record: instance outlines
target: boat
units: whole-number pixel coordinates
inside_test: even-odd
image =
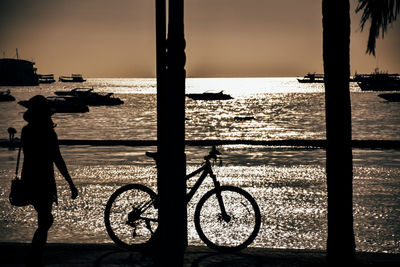
[[[362,91],[399,91],[400,89],[400,79],[398,80],[394,80],[374,81],[367,81],[359,82],[357,83],[359,87],[360,87]]]
[[[247,121],[254,120],[256,119],[252,116],[235,116],[234,119],[236,121]]]
[[[72,96],[81,96],[86,95],[92,92],[95,89],[92,87],[77,87],[79,88],[75,88],[69,91],[58,91],[54,92],[56,95],[61,96],[65,96],[67,95]]]
[[[352,80],[355,82],[373,81],[376,80],[396,80],[400,78],[400,75],[397,73],[392,73],[392,74],[385,72],[381,72],[380,73],[379,68],[376,68],[373,73],[367,74],[359,74],[355,73]]]
[[[87,80],[83,79],[83,78],[81,74],[71,74],[71,76],[59,76],[59,81],[64,82],[84,82]]]
[[[48,84],[53,83],[55,82],[54,75],[52,74],[38,74],[39,82],[41,84]]]
[[[382,93],[384,94],[379,94],[378,96],[390,102],[400,102],[400,93]]]
[[[233,99],[230,95],[222,93],[224,92],[222,91],[216,93],[212,92],[197,93],[187,94],[186,95],[186,96],[194,100],[226,100]]]
[[[89,110],[88,106],[81,102],[80,98],[69,96],[50,96],[46,98],[50,104],[50,105],[52,112],[57,113],[82,113],[89,112]],[[28,103],[28,99],[23,101],[19,101],[18,104],[23,105],[21,106],[27,107]]]
[[[353,77],[353,81],[357,82],[362,91],[395,91],[400,90],[400,75],[396,73],[390,74],[386,72],[381,72],[377,69],[375,69],[374,73],[368,74],[357,74]]]
[[[10,90],[5,90],[7,91],[0,91],[0,102],[11,101],[15,101],[15,97],[12,96],[10,92]]]
[[[303,83],[323,83],[324,81],[324,74],[307,73],[309,74],[306,75],[302,78],[297,78],[298,82]]]
[[[53,108],[55,113],[82,113],[89,112],[89,110],[88,106],[79,99],[80,98],[69,96],[65,96],[61,97],[57,96],[50,96],[46,98],[51,104],[52,108]]]
[[[75,88],[69,91],[56,91],[55,94],[59,96],[73,96],[79,98],[81,102],[82,102],[87,105],[91,106],[110,105],[120,105],[124,103],[121,99],[114,97],[113,98],[113,93],[101,94],[94,92],[94,88],[87,88],[83,87],[81,88]]]
[[[18,57],[18,50],[17,53],[17,58],[0,58],[0,86],[36,86],[40,83],[38,77],[36,73],[37,69],[34,66],[36,62],[20,59]]]

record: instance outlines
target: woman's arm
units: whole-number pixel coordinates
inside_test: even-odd
[[[73,182],[71,177],[69,173],[66,165],[64,160],[62,156],[59,148],[57,139],[56,138],[55,151],[55,155],[54,162],[56,166],[65,179],[68,183],[70,187],[71,191],[71,198],[74,199],[78,196],[78,191]]]

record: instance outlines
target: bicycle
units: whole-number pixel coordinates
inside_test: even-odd
[[[213,147],[208,155],[204,157],[204,162],[202,166],[186,176],[187,180],[199,174],[201,174],[194,185],[186,195],[186,205],[190,201],[207,176],[212,178],[214,188],[204,194],[199,201],[195,209],[194,220],[196,230],[201,240],[210,248],[225,252],[232,252],[245,248],[252,243],[259,231],[261,223],[260,209],[252,196],[243,189],[233,186],[221,186],[212,170],[211,159],[215,162],[221,153]],[[118,245],[127,249],[137,249],[144,248],[153,242],[157,233],[158,221],[158,196],[152,189],[140,184],[128,184],[116,190],[108,200],[105,210],[105,225],[110,238]],[[157,162],[157,153],[146,152],[146,155],[152,158]]]

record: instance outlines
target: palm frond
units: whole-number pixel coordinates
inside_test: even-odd
[[[397,16],[400,11],[400,0],[358,0],[359,2],[355,12],[363,11],[360,23],[361,29],[363,31],[365,26],[368,21],[370,21],[370,25],[368,41],[366,53],[373,54],[375,57],[376,40],[381,34],[383,39],[387,30],[387,26],[396,20]]]

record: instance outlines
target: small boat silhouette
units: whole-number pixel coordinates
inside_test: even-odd
[[[51,96],[46,98],[48,101],[50,105],[52,112],[57,113],[82,113],[89,112],[89,109],[87,105],[81,102],[79,98],[71,96]],[[25,100],[24,101],[20,101],[17,103],[27,108],[28,106],[28,102],[30,101]]]
[[[73,74],[70,76],[61,76],[59,77],[59,81],[64,82],[84,82],[87,80],[83,79],[83,78],[81,74]]]
[[[212,92],[196,93],[190,94],[186,94],[186,96],[194,100],[226,100],[233,99],[230,95],[222,93],[224,92],[222,91],[216,93]]]
[[[303,83],[323,83],[324,81],[324,74],[307,73],[303,78],[297,78],[298,82]]]
[[[378,96],[388,101],[393,102],[400,102],[400,93],[385,93],[383,94],[379,94]]]
[[[7,91],[0,91],[0,102],[7,101],[15,101],[15,98],[11,95],[10,90],[5,90]]]
[[[54,92],[56,95],[61,96],[73,96],[79,98],[79,100],[85,104],[90,106],[111,105],[119,105],[124,103],[122,100],[116,97],[113,97],[113,93],[101,94],[94,92],[94,88],[81,87],[83,88],[75,88],[69,91],[58,91]]]

